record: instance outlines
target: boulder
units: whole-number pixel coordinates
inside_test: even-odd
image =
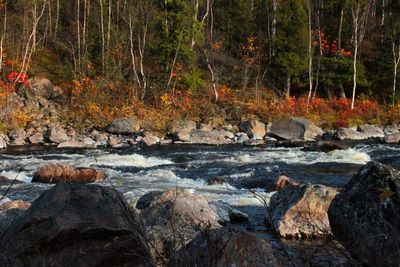
[[[400,141],[400,132],[386,132],[384,135],[384,139],[385,143],[399,143]]]
[[[383,138],[384,136],[384,132],[382,128],[378,126],[365,124],[367,125],[363,125],[359,126],[357,130],[362,133],[365,137],[366,138]]]
[[[54,90],[54,86],[53,85],[48,79],[41,77],[33,77],[35,78],[30,78],[28,81],[30,86],[29,87],[23,86],[18,87],[16,91],[18,95],[26,99],[33,99],[42,98],[48,100],[50,99],[52,95]]]
[[[11,131],[9,134],[10,139],[11,143],[11,145],[16,146],[20,146],[25,145],[26,141],[25,141],[27,137],[26,132],[25,130],[21,129],[18,129]]]
[[[229,141],[226,137],[225,131],[211,130],[213,131],[204,131],[195,129],[190,132],[189,137],[190,135],[189,142],[195,144],[216,145],[220,145],[227,144],[230,142]]]
[[[400,244],[400,171],[388,166],[375,162],[370,162],[360,169],[358,173],[353,177],[342,192],[336,196],[332,202],[328,212],[330,224],[335,238],[357,259],[366,266],[399,266],[400,262],[399,250]]]
[[[48,164],[43,166],[36,171],[33,176],[32,182],[49,183],[91,183],[104,180],[107,176],[102,172],[94,169],[88,168],[74,168],[68,165],[56,164]]]
[[[239,267],[244,266],[260,267],[277,266],[281,266],[275,257],[273,248],[266,240],[259,238],[252,234],[245,232],[234,232],[222,229],[206,231],[197,235],[195,239],[177,253],[177,257],[173,257],[167,266],[216,266],[220,267],[225,266],[235,266]]]
[[[201,123],[199,126],[199,130],[205,131],[209,131],[213,130],[211,123],[205,124],[206,123]]]
[[[111,147],[117,147],[121,144],[120,143],[117,137],[113,136],[109,136],[107,140],[107,145]]]
[[[149,147],[157,144],[161,141],[160,140],[157,136],[151,134],[147,134],[140,140],[140,144],[141,143],[144,145]]]
[[[216,209],[205,197],[197,195],[185,190],[179,189],[172,189],[163,192],[160,194],[154,194],[152,199],[147,201],[149,202],[147,209],[142,210],[141,215],[146,226],[163,225],[168,225],[172,223],[176,224],[178,227],[185,228],[214,227],[212,228],[220,227],[221,218]]]
[[[37,132],[28,137],[28,141],[32,144],[38,144],[43,143],[44,140],[43,133],[39,132]]]
[[[235,137],[236,142],[241,143],[243,143],[249,140],[249,138],[247,134],[242,132],[240,132],[236,134],[236,139]]]
[[[172,121],[168,127],[169,129],[169,133],[173,138],[175,140],[179,141],[186,142],[190,141],[190,132],[195,129],[196,129],[196,123],[192,121],[188,120],[184,120],[180,121]]]
[[[4,149],[7,148],[7,144],[3,137],[0,136],[0,149]]]
[[[240,126],[240,130],[246,133],[251,138],[257,140],[262,140],[266,134],[266,125],[263,123],[256,120],[248,120],[243,122],[238,126]]]
[[[149,247],[146,241],[146,234],[137,213],[128,206],[122,195],[112,188],[93,185],[59,184],[44,193],[33,202],[32,206],[13,223],[5,232],[0,242],[0,266],[133,266],[153,266]]]
[[[298,186],[288,186],[274,194],[271,198],[266,219],[267,222],[271,224],[279,235],[286,238],[325,238],[332,235],[329,223],[327,211],[332,200],[338,192],[336,189],[320,185],[303,184]]]
[[[337,129],[337,138],[340,140],[363,140],[368,138],[367,136],[353,128],[351,128],[341,127]]]
[[[301,182],[283,175],[282,175],[278,177],[272,185],[270,185],[266,191],[268,192],[272,192],[282,190],[283,188],[290,187],[294,187],[298,186],[303,183]]]
[[[385,125],[384,132],[386,134],[395,133],[399,132],[399,127],[396,125],[387,125],[386,127]]]
[[[292,118],[284,118],[279,120],[272,123],[269,134],[273,136],[281,139],[290,140],[314,140],[319,137],[323,135],[323,130],[317,126],[313,123],[304,118],[298,117]]]
[[[338,150],[345,150],[349,148],[349,146],[345,144],[329,141],[319,141],[316,143],[314,143],[309,146],[308,146],[301,150],[311,152],[323,152],[327,153],[331,151]]]
[[[47,137],[50,142],[59,144],[60,143],[67,142],[71,139],[70,138],[67,134],[64,128],[59,126],[54,126],[49,129],[47,133]]]
[[[123,119],[119,119],[113,120],[111,124],[106,127],[106,131],[109,133],[115,134],[130,135],[134,134],[140,131],[140,124],[136,119],[128,118],[121,118]]]

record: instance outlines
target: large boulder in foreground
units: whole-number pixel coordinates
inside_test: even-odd
[[[286,187],[275,194],[271,197],[270,203],[266,219],[267,222],[271,224],[280,236],[287,238],[323,238],[331,236],[331,231],[327,211],[332,200],[338,192],[333,188],[328,187],[321,185],[303,184],[295,187],[293,186]]]
[[[67,165],[59,164],[48,164],[41,167],[38,171],[34,173],[33,177],[32,182],[49,183],[92,183],[98,181],[105,180],[106,176],[103,172],[90,168],[75,168],[71,166]]]
[[[336,239],[356,258],[367,266],[399,266],[400,262],[400,233],[400,171],[388,166],[375,162],[370,162],[362,168],[359,171],[350,181],[342,192],[335,197],[329,209],[329,217],[331,228]]]
[[[234,266],[241,267],[247,266],[258,267],[281,266],[275,257],[274,250],[270,244],[265,240],[246,232],[234,232],[223,229],[219,229],[200,233],[188,246],[184,248],[178,253],[176,258],[171,259],[168,266],[222,266]]]
[[[112,188],[93,185],[59,184],[45,192],[33,202],[32,206],[5,232],[0,243],[0,266],[152,266],[152,260],[148,246],[145,240],[145,232],[136,212],[131,210],[121,194]]]
[[[260,140],[264,138],[266,134],[266,125],[263,123],[259,121],[255,120],[248,120],[243,122],[238,126],[240,126],[240,130],[244,132],[251,138],[256,140]]]
[[[140,124],[137,120],[133,119],[123,118],[122,119],[118,119],[114,120],[111,124],[106,127],[106,131],[109,133],[115,134],[128,135],[134,134],[140,131]]]
[[[269,134],[273,136],[281,139],[290,140],[314,140],[318,137],[323,135],[323,130],[315,125],[315,124],[304,118],[298,117],[292,118],[284,118],[279,120],[272,123]]]

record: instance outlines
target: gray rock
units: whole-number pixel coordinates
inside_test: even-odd
[[[209,124],[201,123],[199,126],[199,130],[205,131],[209,131],[213,130],[213,129],[210,123]]]
[[[289,140],[314,140],[319,137],[323,135],[322,129],[318,127],[313,123],[304,118],[298,117],[293,118],[284,118],[273,122],[270,129],[269,135],[282,139]]]
[[[249,121],[242,122],[240,125],[240,130],[246,133],[251,138],[257,140],[262,140],[266,134],[266,125],[263,123],[256,120],[247,120]]]
[[[109,133],[115,134],[130,135],[136,133],[140,131],[140,126],[139,122],[135,119],[132,119],[124,118],[122,119],[118,119],[114,120],[111,124],[106,127],[106,131]]]
[[[38,144],[43,143],[44,140],[43,133],[39,132],[37,132],[28,137],[28,141],[32,144]]]
[[[151,134],[148,134],[144,136],[140,141],[140,142],[146,146],[150,147],[151,146],[158,144],[160,141],[160,139],[158,137]]]
[[[247,134],[242,132],[240,132],[236,134],[236,142],[241,143],[245,142],[245,141],[249,140],[249,138]]]
[[[358,131],[357,131],[353,128],[352,128],[341,127],[337,129],[337,138],[340,140],[363,140],[368,138],[367,136],[362,133]]]
[[[400,141],[400,132],[386,132],[384,135],[384,139],[385,143],[399,143]]]
[[[328,212],[330,224],[335,238],[357,259],[366,266],[399,266],[400,262],[399,252],[400,228],[400,171],[391,167],[375,162],[370,162],[359,170],[359,172],[352,178],[343,191],[338,194],[332,202]]]
[[[399,132],[399,129],[397,125],[387,125],[384,129],[384,133],[386,134],[395,133]]]
[[[205,132],[206,131],[196,130],[197,129],[190,131],[190,143],[198,144],[215,145],[219,145],[228,144],[229,140],[224,136],[226,136],[225,131],[220,131],[216,130]]]
[[[367,125],[363,125],[359,126],[357,130],[363,134],[366,138],[383,138],[384,136],[384,132],[381,127],[373,125],[371,125],[365,124]]]
[[[21,86],[16,90],[17,94],[26,99],[31,100],[42,98],[47,100],[51,98],[52,95],[54,90],[54,86],[53,85],[48,79],[40,77],[36,77],[29,79],[29,81],[30,87],[28,88],[25,86]]]
[[[67,134],[64,128],[59,126],[54,126],[49,129],[47,135],[50,142],[59,144],[60,143],[66,142],[70,140],[70,138]]]
[[[168,128],[169,128],[169,133],[173,138],[176,141],[189,142],[190,140],[190,134],[192,130],[196,129],[196,123],[192,121],[188,120],[184,120],[180,121],[175,121],[171,122]]]

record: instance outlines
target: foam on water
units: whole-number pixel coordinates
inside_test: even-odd
[[[232,157],[222,159],[221,161],[228,163],[242,164],[251,163],[261,163],[266,162],[270,163],[277,162],[284,162],[288,164],[302,164],[309,165],[319,163],[330,163],[328,162],[342,163],[365,164],[371,160],[368,154],[360,150],[355,149],[339,150],[332,151],[328,153],[316,152],[307,152],[303,151],[299,148],[281,149],[277,149],[273,148],[266,151],[253,153],[240,153]]]
[[[136,154],[127,155],[109,154],[103,154],[105,155],[100,155],[93,158],[94,161],[98,164],[108,166],[119,166],[142,167],[144,168],[157,166],[162,165],[172,164],[173,162],[169,160],[155,157],[146,157],[142,155]]]

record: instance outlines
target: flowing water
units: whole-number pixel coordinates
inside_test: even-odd
[[[360,144],[347,150],[326,153],[314,152],[304,152],[299,148],[292,148],[225,146],[220,147],[183,145],[163,146],[155,148],[144,148],[106,149],[64,150],[48,147],[38,147],[29,149],[4,151],[0,156],[0,174],[11,179],[16,178],[24,183],[14,184],[7,194],[7,198],[31,201],[52,185],[30,183],[34,172],[41,166],[48,163],[59,163],[68,164],[78,167],[90,167],[102,170],[110,177],[99,184],[111,186],[121,191],[129,202],[133,202],[148,191],[179,187],[204,195],[211,200],[222,200],[248,213],[258,221],[262,220],[264,210],[262,202],[251,193],[250,188],[268,197],[264,190],[280,175],[286,175],[290,177],[308,182],[343,187],[361,166],[371,160],[375,160],[395,166],[400,168],[400,147],[377,144]],[[222,177],[228,182],[224,185],[207,185],[207,180],[217,176]],[[4,194],[8,186],[0,186],[0,195]]]

